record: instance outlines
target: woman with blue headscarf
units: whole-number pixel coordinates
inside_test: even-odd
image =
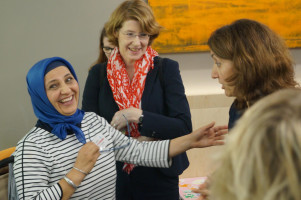
[[[84,112],[78,108],[79,92],[77,77],[70,63],[62,58],[55,57],[44,59],[35,64],[29,71],[27,75],[27,84],[35,115],[38,119],[37,124],[18,143],[15,155],[14,171],[19,199],[93,199],[115,199],[115,189],[116,173],[115,160],[151,167],[169,167],[171,163],[170,158],[191,148],[204,147],[223,144],[222,140],[226,130],[225,126],[214,127],[214,123],[209,124],[188,135],[176,139],[151,142],[141,142],[126,136],[114,128],[106,120],[91,112]]]

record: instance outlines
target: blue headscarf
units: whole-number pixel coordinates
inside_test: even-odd
[[[78,81],[75,73],[73,68],[69,62],[62,58],[58,57],[53,57],[44,59],[36,63],[29,71],[26,78],[27,82],[28,91],[31,97],[34,112],[38,119],[50,125],[52,129],[52,133],[59,137],[62,141],[65,139],[67,134],[67,130],[73,130],[78,140],[82,143],[86,143],[85,137],[81,129],[76,125],[81,123],[85,112],[79,109],[71,116],[65,116],[59,113],[53,106],[50,102],[48,98],[45,89],[44,78],[48,66],[55,61],[59,61],[65,64],[65,65],[70,71],[76,80]]]

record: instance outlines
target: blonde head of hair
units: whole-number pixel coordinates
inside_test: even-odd
[[[262,99],[252,106],[243,116],[231,132],[226,146],[226,150],[221,153],[220,161],[221,167],[217,169],[212,178],[211,192],[213,200],[252,200],[256,199],[273,200],[297,200],[301,199],[301,105],[301,90],[297,89],[285,89],[274,93]]]

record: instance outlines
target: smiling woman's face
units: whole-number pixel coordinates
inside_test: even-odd
[[[60,66],[50,71],[46,74],[44,78],[45,90],[48,98],[50,102],[59,113],[63,115],[68,116],[73,115],[76,111],[78,106],[79,94],[79,87],[78,83],[71,73],[67,67],[63,66]]]
[[[137,60],[141,58],[145,53],[148,46],[149,40],[149,36],[145,37],[139,37],[144,34],[146,35],[146,33],[143,33],[140,25],[138,21],[134,20],[128,20],[123,23],[122,27],[118,32],[118,40],[120,53],[126,65],[128,65],[132,64]],[[128,37],[131,35],[137,35],[134,37]]]
[[[211,51],[211,56],[214,61],[214,62],[211,75],[212,78],[215,79],[217,78],[220,84],[222,85],[222,89],[224,89],[225,93],[225,95],[231,97],[231,96],[235,96],[234,93],[234,86],[229,85],[229,83],[225,80],[228,79],[233,73],[233,62],[230,60],[222,59],[218,57]]]

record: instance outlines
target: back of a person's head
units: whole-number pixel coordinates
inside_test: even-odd
[[[284,41],[278,34],[262,23],[248,19],[239,19],[228,25],[222,27],[213,32],[208,41],[208,44],[211,50],[220,58],[230,60],[233,62],[233,75],[228,78],[228,82],[235,86],[235,93],[239,101],[248,101],[252,104],[262,97],[280,89],[294,87],[298,84],[294,79],[294,62]]]
[[[297,89],[285,89],[274,93],[262,99],[252,106],[243,116],[231,132],[226,145],[226,150],[221,153],[220,161],[220,166],[213,175],[211,190],[212,196],[214,200],[252,200],[256,199],[273,200],[301,200],[301,100],[301,90]]]

